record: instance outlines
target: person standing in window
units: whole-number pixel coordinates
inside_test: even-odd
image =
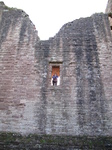
[[[53,78],[52,83],[53,81],[53,86],[57,86],[57,81],[58,77],[56,73],[55,73],[52,78]]]

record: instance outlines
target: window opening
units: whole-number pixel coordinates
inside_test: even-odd
[[[51,80],[51,84],[52,86],[56,86],[60,85],[60,66],[52,66]]]

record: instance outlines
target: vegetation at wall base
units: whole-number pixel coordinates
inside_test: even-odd
[[[58,150],[62,150],[71,149],[71,150],[75,148],[82,149],[92,149],[111,150],[112,148],[112,137],[100,136],[95,137],[81,136],[71,136],[59,135],[61,136],[53,135],[42,135],[32,134],[25,136],[20,135],[22,134],[15,133],[1,132],[0,135],[0,149],[4,150],[8,149],[13,150],[27,150],[25,149],[31,150],[29,149],[33,150],[40,149],[40,150],[49,149],[54,150],[52,149]]]

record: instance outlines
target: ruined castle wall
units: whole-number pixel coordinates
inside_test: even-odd
[[[35,45],[36,41],[40,41],[37,35],[37,31],[36,31],[34,26],[30,20],[27,14],[20,10],[8,8],[4,5],[2,5],[0,9],[1,10],[0,19],[0,130],[3,131],[29,132],[34,132],[36,124],[35,125],[34,114],[35,109],[38,109],[38,106],[36,106],[36,102],[38,94],[39,89],[38,89],[35,66],[34,66],[36,61],[34,56],[35,50]],[[33,123],[33,128],[32,126]]]
[[[101,78],[103,87],[103,92],[102,99],[105,98],[106,104],[104,105],[105,109],[102,109],[102,110],[105,115],[105,120],[106,124],[105,126],[106,130],[109,135],[112,135],[112,113],[111,109],[112,107],[112,36],[110,28],[109,20],[108,20],[107,16],[96,16],[98,17],[94,18],[95,22],[94,26],[96,31],[96,39],[98,48],[99,58],[99,62],[101,74]]]
[[[112,42],[109,23],[107,15],[101,14],[96,14],[87,18],[82,18],[69,23],[65,24],[56,35],[56,36],[45,41],[40,41],[34,26],[25,13],[20,10],[13,9],[9,9],[3,6],[0,12],[0,87],[0,131],[8,131],[26,133],[48,134],[67,135],[111,135],[112,121],[111,107],[112,89],[111,90],[112,82],[112,56],[111,52]],[[60,86],[54,86],[51,85],[52,66],[58,66],[60,69]]]
[[[100,135],[111,134],[111,117],[111,103],[112,91],[111,87],[112,81],[111,68],[112,70],[111,59],[112,61],[111,48],[112,43],[111,40],[111,36],[108,18],[108,16],[103,14],[96,14],[91,17],[79,19],[65,25],[64,25],[56,36],[48,41],[42,41],[40,45],[41,53],[37,52],[41,57],[44,56],[41,60],[41,66],[42,70],[41,74],[43,74],[42,85],[41,83],[42,89],[41,112],[40,112],[43,117],[41,126],[43,127],[41,133],[53,134],[88,135]],[[54,87],[50,85],[51,73],[53,65],[60,66],[60,86]]]
[[[110,25],[111,27],[111,32],[112,30],[112,0],[108,0],[107,6],[105,12],[107,15],[108,13]]]
[[[112,12],[112,0],[108,0],[107,6],[105,12],[108,13]]]

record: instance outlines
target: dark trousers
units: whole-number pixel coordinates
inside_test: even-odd
[[[57,86],[57,81],[53,81],[53,86]]]

